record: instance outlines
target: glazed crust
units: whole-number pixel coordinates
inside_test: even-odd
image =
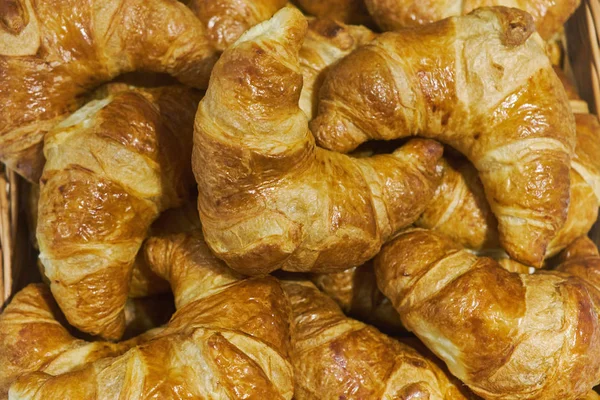
[[[308,25],[300,11],[285,7],[270,20],[251,29],[223,54],[213,71],[209,87],[196,115],[192,164],[199,190],[198,207],[207,242],[216,255],[237,271],[251,275],[265,273],[281,268],[292,271],[330,272],[361,265],[376,254],[383,242],[402,227],[412,223],[424,209],[439,181],[436,164],[442,153],[441,145],[431,140],[413,140],[392,154],[359,159],[317,148],[309,129],[306,117],[298,106],[302,80],[297,56]]]
[[[289,305],[278,281],[271,276],[244,280],[212,255],[199,233],[149,239],[144,248],[153,271],[170,282],[174,294],[177,311],[166,326],[150,331],[132,341],[114,344],[101,342],[89,343],[72,338],[46,309],[52,301],[48,291],[43,292],[40,286],[32,286],[19,293],[0,317],[0,339],[4,349],[0,356],[1,387],[6,390],[10,384],[10,396],[21,399],[110,399],[125,398],[148,399],[165,398],[239,399],[242,392],[246,398],[265,399],[291,399],[293,392],[292,366],[289,360]]]
[[[162,236],[180,233],[186,233],[201,229],[201,227],[195,202],[186,201],[183,206],[166,210],[154,222],[150,227],[148,234],[149,237],[156,236]],[[139,251],[134,261],[132,268],[131,279],[129,285],[129,298],[141,298],[170,292],[169,283],[154,273],[147,262],[143,252]]]
[[[489,206],[480,180],[477,171],[469,161],[461,157],[446,157],[441,162],[443,170],[442,180],[436,191],[432,200],[424,212],[414,225],[424,228],[435,230],[447,236],[467,248],[475,250],[500,248],[497,226],[497,221]]]
[[[486,200],[483,188],[473,165],[464,159],[446,157],[449,162],[443,162],[444,170],[441,183],[428,207],[416,223],[420,227],[436,230],[467,248],[474,250],[487,250],[499,247],[497,223]],[[600,125],[597,118],[587,112],[587,104],[580,99],[575,89],[563,73],[557,70],[558,75],[564,85],[575,115],[577,140],[574,156],[571,161],[570,180],[570,200],[566,221],[557,234],[549,244],[545,255],[546,259],[558,253],[577,238],[588,233],[597,218],[600,201]]]
[[[321,293],[309,282],[293,282],[281,282],[291,304],[292,326],[292,358],[295,380],[295,399],[354,399],[369,400],[426,398],[432,400],[467,399],[461,391],[460,384],[450,378],[436,365],[413,349],[383,334],[376,329],[359,321],[346,317],[332,299]]]
[[[310,121],[316,113],[318,101],[318,93],[324,78],[330,66],[350,53],[359,46],[372,40],[377,36],[367,28],[360,26],[347,25],[330,19],[316,18],[309,20],[307,33],[299,53],[300,66],[303,78],[303,83],[299,105]]]
[[[335,301],[345,314],[376,327],[389,334],[405,332],[397,312],[387,298],[378,289],[372,262],[370,261],[362,266],[335,273],[325,274],[310,274],[310,280],[323,292]]]
[[[220,51],[224,50],[236,41],[246,30],[255,25],[270,18],[277,11],[286,5],[287,0],[190,0],[189,6],[203,24],[206,35],[213,47]]]
[[[57,126],[46,136],[45,149],[46,163],[41,181],[37,233],[41,261],[55,298],[71,324],[84,332],[116,340],[122,335],[125,325],[123,308],[128,295],[133,261],[151,224],[161,211],[181,204],[194,182],[190,167],[193,118],[200,97],[189,89],[182,87],[166,87],[152,90],[124,90],[90,103]]]
[[[330,19],[338,22],[352,24],[372,24],[371,18],[366,8],[364,0],[329,0],[325,1],[315,0],[294,0],[303,10],[309,14],[317,17]]]
[[[544,39],[548,40],[561,29],[563,25],[579,5],[580,0],[457,0],[365,0],[367,7],[373,18],[382,29],[388,31],[430,23],[449,17],[467,14],[479,7],[502,6],[519,8],[532,15],[537,30]]]
[[[428,348],[445,361],[451,373],[463,381],[477,394],[487,399],[575,399],[583,396],[600,381],[600,323],[597,316],[600,305],[600,292],[594,281],[561,272],[538,272],[531,275],[510,273],[490,258],[480,258],[467,252],[448,239],[432,231],[414,230],[402,234],[384,248],[375,261],[378,286],[392,302],[399,313],[405,327],[416,334]],[[600,266],[597,262],[589,266],[590,274]]]
[[[182,82],[195,87],[205,88],[216,56],[205,35],[202,25],[188,8],[174,0],[3,0],[0,4],[9,4],[11,11],[1,16],[4,23],[0,25],[0,101],[3,105],[0,115],[0,160],[34,183],[41,175],[44,161],[42,149],[44,135],[54,126],[85,103],[89,91],[123,73],[142,70],[171,74]]]
[[[477,169],[493,212],[498,220],[501,244],[515,260],[540,267],[549,243],[566,220],[569,195],[569,168],[576,141],[574,120],[565,92],[546,55],[542,41],[535,33],[531,17],[523,11],[500,7],[479,9],[467,16],[450,18],[433,24],[395,33],[387,33],[355,51],[335,65],[327,75],[320,92],[319,113],[311,124],[311,130],[324,148],[347,152],[369,139],[392,139],[414,135],[422,135],[445,142],[466,156]]]

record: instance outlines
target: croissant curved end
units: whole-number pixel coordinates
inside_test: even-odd
[[[497,6],[493,12],[502,26],[503,37],[501,39],[503,45],[510,47],[523,45],[536,30],[535,23],[532,16],[528,13],[519,9],[500,6]],[[491,13],[490,9],[483,9],[474,11],[475,15],[486,13]]]
[[[300,11],[292,7],[284,7],[275,14],[272,18],[261,23],[246,31],[234,44],[235,47],[244,42],[249,42],[254,41],[263,36],[267,37],[271,40],[282,43],[294,47],[296,51],[301,47],[308,25],[306,19]]]
[[[0,0],[0,27],[10,33],[16,35],[21,33],[27,25],[29,20],[28,14],[18,0]]]

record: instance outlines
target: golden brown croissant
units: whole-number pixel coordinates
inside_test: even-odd
[[[162,236],[179,233],[184,233],[201,229],[201,227],[195,202],[187,202],[181,207],[165,210],[150,227],[148,231],[148,236]],[[139,251],[133,263],[128,296],[134,298],[138,298],[169,292],[169,283],[155,274],[151,269],[146,260],[143,251]]]
[[[146,245],[147,256],[154,271],[169,281],[173,290],[177,310],[166,327],[155,329],[137,339],[123,343],[89,343],[72,338],[50,311],[52,300],[48,291],[40,293],[42,286],[31,286],[19,293],[0,317],[0,341],[3,350],[0,354],[0,387],[5,391],[10,384],[10,397],[22,399],[113,399],[126,398],[147,399],[241,399],[291,399],[293,392],[292,366],[288,358],[289,346],[289,305],[278,281],[273,276],[243,280],[212,255],[199,235],[177,235],[170,237],[149,239]]]
[[[447,236],[467,248],[475,250],[487,249],[500,247],[498,235],[497,222],[486,199],[477,171],[469,161],[461,157],[451,157],[445,156],[441,163],[443,172],[441,182],[436,191],[432,200],[415,224],[420,227],[435,230]]]
[[[0,102],[3,106],[0,112],[0,160],[30,180],[37,181],[43,168],[42,142],[44,135],[55,125],[85,103],[86,92],[126,72],[144,70],[171,74],[184,83],[201,88],[206,86],[216,55],[206,38],[202,25],[188,8],[174,0],[59,0],[53,1],[5,0],[1,3],[10,5],[1,17],[0,30]]]
[[[432,200],[416,224],[421,227],[436,230],[467,248],[475,250],[491,249],[499,246],[497,223],[486,200],[481,183],[473,166],[466,160],[451,158],[443,164],[444,170],[441,183]],[[574,155],[571,162],[570,179],[570,202],[566,221],[546,250],[545,258],[555,255],[578,237],[587,234],[597,218],[600,201],[600,124],[594,115],[589,114],[586,103],[582,101],[562,73],[559,73],[575,113],[577,141]]]
[[[438,182],[436,164],[443,150],[437,142],[425,140],[411,141],[394,153],[360,160],[318,148],[308,128],[306,116],[298,106],[302,80],[297,57],[307,28],[306,20],[298,10],[285,7],[270,20],[249,30],[231,47],[226,50],[213,70],[210,85],[196,115],[193,157],[192,161],[199,192],[198,207],[207,242],[215,254],[233,268],[248,275],[266,273],[281,268],[293,271],[325,272],[345,269],[360,265],[375,255],[384,241],[400,228],[413,222],[423,210]]]
[[[587,236],[582,236],[567,247],[558,257],[560,264],[556,269],[558,270],[580,278],[587,282],[593,284],[596,288],[600,287],[600,258],[598,249],[594,243]]]
[[[302,46],[299,52],[299,60],[303,78],[303,83],[299,105],[310,121],[316,112],[318,93],[328,67],[354,50],[360,45],[364,44],[374,39],[376,35],[367,28],[360,26],[347,25],[328,19],[317,18],[309,20],[308,30]]]
[[[589,391],[585,396],[580,399],[582,400],[600,400],[600,395],[594,391]]]
[[[0,316],[0,346],[2,350],[0,354],[0,399],[7,399],[10,385],[21,375],[28,372],[43,370],[51,374],[61,374],[87,363],[109,356],[119,355],[135,344],[135,340],[118,343],[100,342],[87,342],[75,338],[63,327],[64,321],[48,287],[43,284],[31,284],[15,295],[11,302]]]
[[[316,0],[294,0],[305,12],[311,15],[338,21],[339,22],[353,24],[371,24],[372,20],[366,8],[364,0],[328,0],[324,1]]]
[[[449,17],[467,14],[479,7],[502,6],[519,8],[531,14],[536,25],[537,30],[544,39],[549,39],[554,33],[558,32],[579,4],[581,0],[444,0],[365,0],[366,5],[375,22],[384,30],[397,30],[401,28],[430,23]]]
[[[387,297],[382,294],[377,285],[372,260],[361,266],[336,273],[322,274],[310,274],[309,279],[323,292],[333,299],[347,315],[369,324],[373,325],[389,334],[397,334],[406,332],[400,320],[398,313]],[[504,269],[515,272],[528,274],[532,272],[531,268],[509,258],[507,254],[500,250],[494,249],[483,254],[496,260]]]
[[[467,16],[451,18],[429,25],[395,33],[387,33],[355,51],[336,64],[327,75],[320,92],[319,115],[311,123],[312,131],[325,148],[347,152],[368,139],[392,139],[413,135],[422,135],[443,141],[464,154],[476,166],[492,210],[499,221],[500,240],[503,246],[514,259],[529,265],[540,266],[549,243],[566,220],[569,195],[569,164],[575,145],[575,124],[564,90],[545,53],[543,43],[535,32],[531,17],[523,11],[501,7],[479,9]]]
[[[292,361],[294,368],[295,390],[294,398],[298,400],[309,399],[416,399],[426,398],[433,400],[468,398],[461,393],[460,383],[451,381],[439,367],[411,348],[383,334],[373,327],[345,316],[333,300],[321,293],[309,282],[281,282],[290,301],[292,313]]]
[[[123,310],[128,293],[133,261],[150,225],[162,210],[180,205],[193,181],[190,165],[194,111],[200,96],[185,87],[166,87],[152,90],[127,90],[109,95],[104,99],[91,102],[56,126],[46,137],[44,150],[47,161],[41,181],[37,235],[42,263],[57,302],[71,324],[84,332],[117,340],[123,332],[125,320]]]
[[[373,325],[387,333],[396,333],[405,331],[400,322],[399,315],[387,298],[378,289],[372,264],[371,260],[361,266],[338,272],[327,274],[310,274],[310,280],[323,292],[335,301],[344,313],[366,323]]]
[[[560,272],[539,272],[532,275],[509,273],[490,258],[480,258],[467,252],[448,239],[432,231],[414,230],[402,234],[384,248],[375,261],[378,286],[392,302],[399,313],[405,327],[416,334],[432,351],[446,363],[450,371],[479,395],[487,399],[575,399],[584,395],[600,381],[600,322],[597,316],[600,309],[600,292],[594,282]],[[599,267],[589,264],[590,273]]]
[[[241,34],[251,27],[263,21],[268,19],[277,11],[286,5],[287,0],[190,0],[189,6],[203,23],[205,30],[207,36],[213,46],[220,51],[223,51],[239,38]]]

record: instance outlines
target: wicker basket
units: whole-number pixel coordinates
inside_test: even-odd
[[[0,305],[6,304],[7,300],[18,290],[30,282],[40,279],[36,264],[36,252],[33,248],[27,221],[26,204],[31,185],[6,168],[0,162]],[[576,84],[583,99],[588,102],[591,112],[600,115],[600,54],[599,44],[600,36],[600,0],[582,0],[582,4],[565,26],[565,35],[561,41],[564,48],[563,68]],[[600,220],[592,229],[590,236],[600,245]]]
[[[0,163],[0,268],[0,299],[4,301],[10,297],[13,287],[13,274],[17,268],[15,266],[13,261],[16,250],[16,232],[18,224],[19,212],[18,206],[19,200],[18,193],[19,179],[15,173],[7,169]]]
[[[30,239],[29,225],[27,221],[26,204],[24,200],[28,198],[28,193],[32,186],[12,171],[8,170],[0,162],[0,300],[0,304],[5,305],[12,294],[30,282],[39,281],[40,277],[36,264],[37,255]]]
[[[598,73],[600,66],[600,53],[599,46],[600,32],[596,28],[600,28],[600,0],[585,0],[565,26],[566,46],[567,56],[563,68],[574,80],[578,88],[581,97],[587,102],[592,113],[600,116],[600,82]]]

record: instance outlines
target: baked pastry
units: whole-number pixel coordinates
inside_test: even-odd
[[[166,326],[151,331],[134,340],[122,343],[87,342],[73,338],[57,320],[49,293],[42,285],[28,287],[18,294],[0,317],[0,341],[3,350],[0,354],[0,387],[5,391],[10,384],[10,397],[22,399],[63,399],[124,398],[149,399],[182,398],[237,399],[243,393],[246,398],[271,399],[291,399],[293,392],[292,366],[288,359],[289,345],[289,305],[278,281],[271,276],[244,280],[212,255],[198,234],[149,239],[144,247],[153,271],[169,281],[173,290],[177,311]]]
[[[195,202],[186,201],[183,206],[166,210],[154,222],[150,227],[148,231],[148,237],[161,236],[169,235],[179,233],[186,233],[201,229],[201,225],[199,219]],[[170,287],[168,282],[157,275],[153,272],[146,259],[143,251],[139,251],[136,256],[132,268],[131,277],[128,296],[132,298],[141,298],[166,293],[170,291]]]
[[[442,171],[442,180],[435,193],[433,198],[424,212],[414,224],[419,227],[435,230],[445,235],[465,247],[473,250],[494,249],[500,248],[498,233],[498,223],[486,199],[484,190],[475,167],[467,160],[462,157],[447,156],[447,152],[441,163]]]
[[[162,210],[181,205],[193,183],[189,161],[191,157],[193,117],[200,95],[184,87],[166,87],[161,89],[116,91],[99,100],[91,102],[63,121],[46,135],[44,151],[47,160],[41,181],[37,233],[41,260],[55,298],[70,324],[82,331],[109,339],[118,339],[125,329],[123,308],[128,294],[133,262],[151,224]]]
[[[475,166],[485,189],[487,199],[499,223],[500,242],[512,258],[525,264],[540,267],[549,243],[566,220],[569,197],[569,168],[576,141],[574,120],[565,92],[546,55],[543,43],[534,31],[533,19],[523,11],[501,7],[478,9],[467,16],[450,18],[430,25],[382,35],[370,43],[361,47],[336,64],[327,75],[320,92],[319,114],[311,123],[312,132],[324,148],[341,151],[349,151],[368,139],[392,139],[414,135],[422,135],[445,142],[466,156]]]
[[[587,393],[581,400],[600,400],[600,395],[594,391],[591,391]]]
[[[331,19],[339,22],[353,24],[371,24],[372,20],[366,8],[364,0],[328,0],[324,1],[314,0],[294,0],[305,12],[311,15],[323,18]]]
[[[249,28],[263,21],[268,19],[277,11],[286,5],[287,0],[189,0],[188,5],[204,25],[205,33],[212,46],[218,50],[223,51],[232,44]]]
[[[89,91],[123,73],[139,70],[145,70],[170,74],[185,84],[204,89],[217,56],[207,39],[202,25],[188,8],[174,0],[112,0],[96,1],[62,0],[52,1],[10,0],[2,10],[0,29],[0,102],[4,105],[0,111],[0,160],[29,180],[37,182],[41,174],[44,162],[42,148],[44,135],[54,126],[84,104]]]
[[[376,327],[388,334],[405,334],[406,330],[402,325],[400,318],[392,303],[378,288],[372,261],[371,260],[361,266],[334,273],[309,274],[308,278],[324,293],[334,300],[345,314]],[[527,274],[532,273],[531,268],[512,259],[503,251],[494,248],[494,250],[478,252],[480,256],[484,255],[493,258],[507,271]]]
[[[583,235],[571,244],[560,254],[558,259],[560,263],[556,269],[558,271],[564,272],[580,278],[585,281],[590,283],[596,287],[600,287],[600,258],[598,249],[591,239]]]
[[[416,224],[421,227],[436,230],[467,248],[475,250],[485,250],[499,247],[497,223],[485,198],[484,191],[475,169],[467,160],[445,157],[448,161],[443,164],[442,181],[429,205]],[[570,179],[570,202],[566,221],[546,249],[545,259],[555,255],[580,236],[587,234],[597,219],[600,202],[600,124],[596,116],[589,114],[586,103],[582,101],[563,73],[557,70],[557,74],[562,80],[575,115],[577,141],[574,155],[571,162]]]
[[[600,292],[595,281],[556,271],[540,272],[531,275],[508,272],[490,258],[478,258],[438,233],[424,230],[414,230],[403,233],[383,248],[375,261],[378,286],[394,305],[405,327],[416,334],[424,344],[446,363],[451,373],[465,383],[478,395],[486,399],[576,399],[585,395],[592,387],[600,382],[600,322],[597,317],[600,305]],[[597,274],[600,263],[585,263],[588,274]]]
[[[544,39],[549,39],[561,29],[563,25],[580,4],[580,0],[468,0],[464,1],[454,0],[365,0],[366,5],[376,23],[384,30],[397,30],[404,27],[410,27],[429,23],[449,17],[467,14],[479,7],[501,6],[514,7],[521,9],[532,15],[537,30]]]
[[[10,386],[21,375],[36,371],[42,371],[52,374],[61,374],[106,357],[118,356],[137,344],[144,338],[152,335],[153,331],[120,343],[104,342],[105,341],[89,342],[79,339],[72,335],[64,318],[53,298],[48,286],[42,283],[29,285],[17,293],[0,316],[0,387],[0,400],[7,399]],[[162,299],[149,298],[127,302],[127,316],[128,330],[135,332],[142,328],[151,329],[156,327],[155,322],[163,319],[163,311],[168,311],[170,307],[162,302]],[[159,310],[148,306],[158,302],[162,303]]]
[[[318,103],[318,92],[329,66],[350,53],[359,46],[373,40],[376,36],[373,32],[363,26],[346,25],[331,19],[321,18],[315,18],[309,20],[307,33],[299,53],[299,60],[303,78],[303,82],[299,105],[307,116],[308,120],[312,119]]]
[[[448,376],[436,365],[413,349],[383,334],[373,327],[345,316],[333,300],[323,294],[309,282],[281,282],[291,304],[292,324],[292,360],[294,368],[295,390],[294,398],[298,400],[309,399],[410,399],[426,398],[431,399],[468,399],[461,391],[461,384]]]
[[[389,334],[405,332],[401,324],[399,316],[391,303],[378,289],[372,264],[371,260],[361,266],[338,272],[327,274],[310,274],[309,279],[323,292],[333,299],[345,314],[376,327]]]
[[[317,148],[309,129],[306,117],[298,106],[302,80],[297,57],[308,25],[299,10],[285,7],[269,20],[249,30],[232,46],[225,51],[213,71],[209,87],[196,115],[192,164],[199,190],[198,209],[208,245],[216,255],[237,271],[250,275],[262,274],[281,268],[291,271],[331,272],[359,266],[375,255],[385,240],[402,227],[412,223],[423,210],[438,184],[437,162],[442,154],[442,146],[431,140],[412,140],[392,154],[358,159]]]

